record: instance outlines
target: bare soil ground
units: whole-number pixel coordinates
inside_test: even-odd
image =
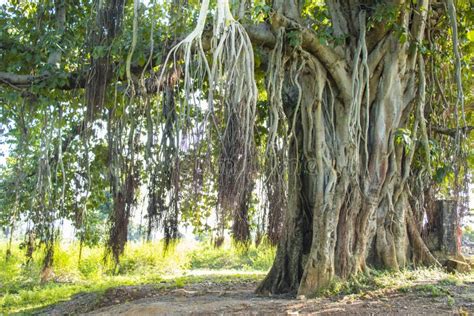
[[[205,276],[197,282],[188,284],[168,283],[161,286],[154,285],[130,286],[111,289],[101,294],[90,293],[77,295],[70,300],[42,310],[39,314],[57,315],[74,314],[105,315],[219,315],[227,314],[256,315],[290,315],[294,314],[313,315],[451,315],[455,314],[470,315],[474,313],[474,281],[458,285],[441,284],[434,281],[421,283],[413,287],[400,290],[381,289],[361,294],[312,299],[297,298],[286,296],[258,296],[253,293],[259,281],[254,279],[227,279],[223,281],[211,276],[207,279]]]

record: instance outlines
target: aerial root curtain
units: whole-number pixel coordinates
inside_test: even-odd
[[[243,242],[249,239],[249,232],[247,216],[248,208],[246,204],[251,196],[251,192],[244,192],[241,188],[251,186],[253,169],[251,159],[254,153],[254,136],[253,131],[255,122],[257,95],[257,88],[254,76],[254,55],[251,41],[243,26],[233,18],[228,0],[217,0],[216,11],[214,25],[210,45],[212,49],[212,58],[208,61],[203,48],[203,34],[206,21],[210,8],[210,0],[203,0],[196,27],[188,36],[171,49],[165,60],[165,66],[170,62],[176,68],[178,57],[183,59],[184,76],[183,81],[184,98],[182,100],[183,112],[188,113],[188,107],[195,106],[195,96],[199,95],[203,98],[207,97],[208,110],[204,114],[204,133],[208,141],[212,142],[212,135],[211,128],[216,133],[220,147],[218,204],[219,205],[218,220],[222,232],[226,222],[233,212],[237,221],[234,225],[234,238]],[[159,81],[161,83],[169,67],[163,67]],[[216,118],[217,107],[224,113],[222,120]],[[208,88],[204,88],[204,81],[208,82]],[[203,90],[207,90],[207,96],[202,95]],[[240,207],[240,212],[234,210]]]
[[[272,107],[283,106],[285,115],[280,118],[287,121],[289,140],[289,160],[297,162],[290,164],[288,205],[283,234],[273,267],[257,291],[263,293],[296,292],[303,295],[313,295],[328,286],[336,277],[345,279],[357,273],[367,271],[368,264],[395,269],[403,268],[415,254],[427,264],[438,264],[424,244],[417,227],[409,200],[408,180],[413,154],[394,141],[396,130],[402,127],[413,127],[413,140],[426,137],[423,114],[410,121],[410,114],[417,110],[421,114],[424,106],[423,56],[409,43],[403,43],[394,30],[366,32],[369,13],[361,6],[354,6],[349,10],[343,10],[343,3],[328,1],[334,30],[349,36],[345,46],[335,49],[319,44],[313,34],[298,24],[301,5],[298,1],[274,1],[274,13],[270,22],[278,40],[272,54],[280,54],[275,60],[285,60],[275,71],[270,64],[269,80],[281,80],[270,85],[269,93]],[[404,6],[397,6],[397,20],[418,42],[423,35],[428,1],[419,1],[416,13]],[[283,44],[287,28],[300,28],[301,44],[291,49]],[[281,76],[274,76],[273,72],[282,72]]]

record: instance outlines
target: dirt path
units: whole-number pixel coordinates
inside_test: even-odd
[[[211,276],[209,280],[205,280],[175,289],[165,288],[160,289],[152,285],[123,287],[108,290],[105,294],[98,296],[90,293],[77,296],[71,300],[42,311],[42,313],[59,315],[66,314],[115,315],[205,315],[240,314],[248,315],[303,314],[334,315],[440,315],[463,314],[468,315],[474,313],[474,283],[469,283],[459,286],[426,284],[403,291],[385,290],[380,290],[360,295],[339,296],[330,298],[321,298],[309,300],[284,297],[266,297],[256,296],[253,292],[258,282],[254,280],[239,280],[223,282],[216,282]]]

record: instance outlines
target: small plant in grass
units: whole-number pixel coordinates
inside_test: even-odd
[[[411,292],[411,287],[407,286],[402,286],[404,287],[401,287],[397,290],[402,293],[407,293]]]
[[[441,285],[448,286],[459,286],[463,284],[462,278],[461,280],[458,275],[449,275],[445,278],[439,281],[440,286]]]
[[[338,295],[361,294],[365,294],[366,292],[374,290],[376,286],[374,282],[374,277],[370,275],[360,274],[350,278],[349,280],[345,281],[339,279],[335,279],[327,288],[317,293],[316,292],[316,296],[331,296]]]
[[[447,304],[449,307],[453,307],[455,304],[455,299],[451,296],[448,295],[447,298]]]
[[[175,283],[176,288],[182,288],[186,285],[186,281],[187,281],[185,277],[179,277],[181,278],[176,278]]]
[[[417,291],[430,295],[432,297],[440,297],[450,293],[449,292],[441,287],[437,285],[431,284],[427,284],[425,285],[419,285],[414,287],[414,290]]]

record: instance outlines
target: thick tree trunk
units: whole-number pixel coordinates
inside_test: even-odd
[[[277,38],[276,50],[280,49],[289,61],[281,66],[287,80],[283,85],[288,88],[278,91],[278,84],[271,85],[274,89],[269,94],[272,100],[277,100],[280,94],[286,111],[291,145],[289,149],[290,164],[289,177],[289,200],[283,236],[280,242],[275,262],[269,274],[259,287],[258,292],[284,293],[295,292],[299,295],[314,295],[329,285],[336,276],[345,279],[357,273],[366,272],[368,264],[397,270],[407,265],[410,252],[423,253],[427,263],[435,263],[419,234],[408,199],[407,182],[414,150],[406,151],[403,145],[394,142],[397,129],[411,126],[409,115],[416,107],[422,114],[424,103],[424,80],[419,79],[418,100],[416,91],[417,53],[415,48],[401,42],[395,33],[378,31],[366,34],[367,11],[358,6],[350,6],[343,11],[339,3],[330,1],[329,7],[332,14],[334,30],[349,35],[342,54],[311,41],[311,33],[302,32],[301,48],[279,47],[278,37],[285,33],[284,28],[299,20],[295,14],[302,6],[296,1],[273,1],[276,12],[271,22]],[[412,37],[419,39],[423,31],[425,13],[410,15],[400,6],[399,23],[407,28],[411,25]],[[423,118],[417,115],[414,125],[414,138],[419,125],[424,128]],[[427,7],[427,1],[418,4]]]
[[[312,176],[301,171],[298,160],[296,148],[301,146],[301,141],[294,141],[290,144],[289,155],[289,159],[291,163],[289,164],[288,207],[283,227],[284,227],[283,234],[280,239],[275,261],[271,270],[257,290],[257,292],[264,293],[296,293],[304,270],[304,266],[311,248],[312,228],[312,215],[310,203],[310,199],[313,194],[305,184],[310,182]],[[300,128],[299,134],[303,133]]]

